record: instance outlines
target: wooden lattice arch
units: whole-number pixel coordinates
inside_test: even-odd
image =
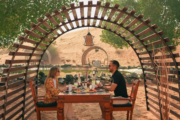
[[[69,31],[79,28],[84,27],[94,27],[103,29],[111,32],[120,37],[129,44],[136,54],[139,60],[142,67],[143,73],[145,77],[144,80],[147,109],[159,118],[161,118],[161,113],[158,107],[160,102],[152,97],[158,98],[157,88],[152,87],[146,82],[147,78],[147,72],[150,72],[149,76],[153,79],[155,79],[156,69],[153,59],[156,58],[157,60],[160,56],[153,57],[151,53],[154,51],[158,51],[159,49],[149,50],[150,47],[157,45],[164,44],[164,46],[158,49],[165,48],[167,51],[166,58],[173,60],[169,64],[170,66],[174,66],[175,70],[170,70],[170,73],[176,75],[172,82],[179,85],[177,87],[171,86],[169,87],[178,95],[171,95],[172,102],[170,102],[171,107],[170,112],[176,119],[180,118],[180,112],[179,114],[180,107],[179,103],[180,99],[179,97],[180,91],[180,83],[178,71],[179,62],[177,62],[175,58],[179,57],[179,54],[173,54],[172,50],[176,47],[167,44],[170,40],[167,38],[163,38],[164,32],[162,31],[156,31],[157,25],[148,25],[151,21],[148,19],[142,21],[143,15],[134,16],[135,11],[128,12],[126,7],[119,9],[119,5],[117,4],[112,8],[108,2],[103,6],[99,0],[96,4],[92,4],[92,1],[89,1],[87,6],[82,2],[79,3],[79,6],[74,6],[74,4],[70,4],[71,8],[62,7],[62,10],[58,11],[56,8],[53,15],[47,13],[45,19],[40,18],[38,19],[39,23],[37,24],[32,23],[31,25],[32,29],[23,31],[27,35],[19,37],[20,44],[14,44],[13,47],[17,48],[15,52],[11,52],[8,54],[13,56],[11,60],[6,60],[5,64],[9,64],[9,68],[3,70],[3,73],[7,73],[7,76],[1,79],[3,82],[7,82],[5,86],[0,87],[0,91],[5,93],[0,97],[0,102],[4,101],[4,104],[0,104],[0,110],[4,110],[0,115],[0,119],[3,118],[3,120],[18,119],[27,119],[34,111],[34,106],[31,93],[28,82],[30,80],[38,77],[38,73],[40,65],[40,63],[45,52],[52,42],[62,35]],[[23,80],[10,84],[8,82],[19,77],[23,77]],[[28,60],[16,59],[16,56],[27,56],[30,58]],[[21,49],[27,49],[32,51],[30,53],[20,52]],[[15,64],[27,64],[22,67],[11,67]],[[160,39],[145,45],[145,41],[150,41],[156,38]],[[14,71],[24,70],[24,73],[17,74],[13,74]],[[17,85],[22,86],[8,93],[8,89],[15,88]],[[94,15],[90,15],[93,7],[96,9]],[[76,9],[80,9],[80,18],[78,18]],[[35,46],[28,46],[23,44],[26,42],[33,44]],[[13,98],[14,99],[9,100],[10,97],[16,93],[20,93]],[[66,15],[67,21],[62,20],[62,14]],[[109,9],[110,13],[106,20],[105,15]],[[135,33],[144,27],[147,28],[141,32]],[[31,36],[39,40],[38,42],[28,37]],[[72,12],[74,19],[70,18],[69,12]],[[32,61],[38,63],[37,65],[31,65]],[[102,15],[99,17],[100,9],[102,9]],[[22,99],[19,103],[15,102],[22,97]],[[85,8],[87,8],[89,12],[84,13]],[[11,108],[8,108],[10,104],[13,104]],[[83,16],[87,13],[87,17]],[[153,33],[150,35],[146,34],[148,33]],[[113,15],[116,15],[114,20]],[[59,23],[55,18],[58,18]],[[84,23],[87,19],[87,24]],[[151,69],[146,67],[146,66],[151,67]],[[155,85],[157,80],[154,80]],[[125,26],[128,21],[129,24]],[[142,57],[146,55],[149,57]],[[40,57],[38,59],[33,57]],[[52,22],[52,25],[48,24]],[[110,27],[107,25],[111,24]],[[70,25],[70,28],[67,26]]]

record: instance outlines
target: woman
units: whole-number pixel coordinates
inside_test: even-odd
[[[46,92],[45,97],[45,99],[51,99],[57,97],[59,93],[64,91],[67,90],[67,87],[66,87],[61,90],[58,87],[58,81],[57,76],[61,75],[60,74],[60,72],[58,68],[56,67],[52,67],[50,70],[49,74],[46,79],[44,83]],[[73,106],[72,108],[72,103],[65,103],[64,106],[64,117],[68,120],[75,120],[76,118],[74,117]],[[54,103],[57,101],[53,100],[45,100],[44,103]]]

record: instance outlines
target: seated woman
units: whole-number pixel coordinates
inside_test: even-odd
[[[45,95],[45,99],[51,99],[57,97],[60,92],[67,90],[67,87],[66,87],[61,90],[58,87],[58,81],[57,76],[61,75],[60,74],[60,72],[58,68],[56,67],[52,67],[50,70],[49,74],[46,79],[44,83],[45,87],[46,94]],[[72,108],[72,103],[64,103],[64,117],[68,120],[75,120],[78,119],[74,117],[73,106]],[[53,103],[57,104],[55,100],[45,100],[44,103]]]

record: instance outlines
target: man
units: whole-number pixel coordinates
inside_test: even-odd
[[[114,91],[114,97],[121,97],[126,98],[128,97],[127,93],[126,84],[125,80],[123,76],[118,70],[119,66],[119,62],[115,60],[111,60],[113,61],[110,61],[110,63],[108,67],[109,68],[109,72],[113,73],[112,74],[112,80],[110,84],[108,85],[110,86],[103,86],[102,83],[99,83],[98,86],[105,89],[109,91]],[[113,104],[125,104],[129,102],[130,101],[126,100],[121,101],[117,100],[118,101],[114,101]],[[102,113],[102,116],[105,116],[103,115],[104,113],[104,106],[101,102],[100,105]]]

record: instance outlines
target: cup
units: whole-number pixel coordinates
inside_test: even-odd
[[[75,88],[79,87],[78,86],[78,83],[76,83],[78,82],[74,83]]]
[[[69,92],[73,91],[72,90],[72,84],[69,84],[68,87]]]

